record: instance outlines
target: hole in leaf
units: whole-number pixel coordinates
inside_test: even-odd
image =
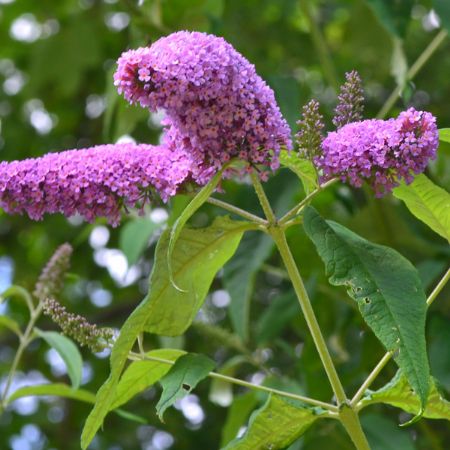
[[[191,388],[191,386],[185,383],[183,383],[182,386],[183,389],[187,391],[189,391]]]
[[[356,292],[358,293],[362,291],[362,288],[360,287],[356,287],[355,289],[355,293]]]
[[[370,298],[366,297],[365,296],[364,301],[366,304],[370,304],[371,302]]]

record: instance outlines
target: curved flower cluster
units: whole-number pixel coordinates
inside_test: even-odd
[[[416,111],[413,107],[399,114],[398,118],[385,121],[381,120],[368,120],[347,124],[335,132],[329,133],[322,143],[322,154],[316,158],[316,163],[323,171],[323,178],[328,179],[336,176],[356,187],[360,187],[365,179],[370,183],[379,197],[389,192],[397,185],[402,178],[408,183],[412,182],[413,175],[423,172],[430,159],[435,159],[438,143],[438,134],[435,117],[429,112]]]
[[[182,31],[161,38],[149,47],[124,52],[118,61],[118,68],[114,76],[116,86],[129,102],[136,103],[153,111],[163,108],[166,112],[165,124],[168,129],[164,141],[171,147],[184,149],[193,155],[195,168],[193,178],[201,185],[208,181],[212,173],[233,157],[273,168],[278,167],[278,155],[281,147],[291,148],[290,131],[277,106],[273,92],[256,73],[254,66],[222,38],[198,32],[186,32]]]
[[[121,207],[132,207],[155,191],[165,201],[176,193],[182,183],[189,177],[192,164],[190,157],[181,151],[174,152],[163,146],[127,144],[103,145],[81,150],[71,150],[58,153],[50,153],[40,158],[0,163],[0,206],[8,213],[27,213],[31,219],[37,220],[42,219],[44,213],[62,213],[68,217],[78,213],[91,223],[97,217],[106,217],[111,225],[117,225],[120,220]]]

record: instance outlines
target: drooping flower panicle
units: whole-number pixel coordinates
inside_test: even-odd
[[[0,206],[8,213],[27,213],[31,219],[37,220],[42,219],[44,213],[62,213],[68,217],[78,213],[91,223],[97,217],[106,217],[113,226],[119,222],[122,207],[133,207],[149,193],[152,189],[165,201],[176,193],[182,183],[190,176],[191,160],[188,154],[181,151],[173,151],[164,146],[128,144],[104,145],[81,150],[73,150],[57,153],[50,153],[40,158],[0,163]]]
[[[297,125],[299,126],[299,130],[295,137],[298,144],[301,155],[312,159],[320,153],[320,148],[323,137],[322,132],[324,127],[323,118],[319,111],[319,104],[316,100],[312,99],[303,108],[301,120],[297,121]]]
[[[33,294],[38,300],[43,301],[50,297],[58,295],[62,291],[64,280],[64,276],[69,268],[71,255],[73,250],[71,246],[67,243],[65,243],[58,248],[42,271],[36,284]]]
[[[167,130],[165,141],[168,146],[186,149],[194,158],[193,178],[200,184],[207,182],[212,174],[232,157],[237,157],[255,164],[276,168],[278,164],[278,155],[281,147],[291,148],[290,131],[277,106],[272,89],[257,75],[254,66],[222,38],[203,33],[181,31],[160,39],[148,47],[124,52],[118,61],[118,68],[114,76],[116,86],[128,101],[139,104],[153,111],[164,109],[166,113],[165,124]]]
[[[356,187],[360,187],[364,181],[368,181],[374,189],[377,196],[382,196],[397,186],[402,178],[407,184],[413,181],[413,175],[423,172],[430,159],[435,159],[438,143],[438,134],[435,117],[431,113],[420,111],[411,108],[399,114],[396,119],[382,120],[368,120],[347,124],[335,132],[329,133],[322,143],[322,154],[316,158],[316,164],[323,172],[323,179],[330,179],[336,176]]]
[[[335,109],[335,114],[333,119],[333,123],[336,127],[338,129],[349,123],[362,120],[362,115],[364,108],[364,93],[361,79],[357,71],[354,70],[345,74],[346,82],[341,86],[340,93],[338,97],[338,103]]]

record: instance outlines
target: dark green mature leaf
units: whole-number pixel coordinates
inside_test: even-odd
[[[147,246],[151,236],[160,226],[149,219],[143,218],[139,218],[128,222],[120,229],[119,246],[127,258],[129,265],[135,264]]]
[[[401,38],[405,35],[411,16],[411,11],[414,4],[414,0],[366,0],[371,7],[378,19],[387,30],[393,35]]]
[[[149,360],[133,361],[127,368],[123,374],[117,386],[115,397],[110,409],[114,409],[129,401],[134,396],[151,386],[162,378],[172,367],[170,364],[162,362]],[[154,357],[170,361],[175,361],[186,352],[181,350],[171,349],[158,349],[147,353],[148,358]]]
[[[215,366],[215,362],[203,355],[191,353],[179,357],[168,373],[160,380],[163,390],[161,397],[156,406],[157,413],[160,419],[163,420],[163,415],[166,409],[173,405],[176,401],[186,396],[195,388],[198,383],[208,376]]]
[[[440,384],[450,393],[450,352],[442,350],[447,349],[450,341],[450,319],[442,315],[432,315],[428,323],[427,330],[427,340],[429,351],[431,373],[438,379]]]
[[[225,450],[258,450],[269,449],[273,450],[282,449],[288,446],[301,436],[315,421],[321,417],[321,410],[305,406],[300,406],[293,402],[285,400],[278,396],[274,395],[270,395],[263,407],[253,413],[250,419],[247,431],[241,438],[234,439],[225,448]]]
[[[236,437],[241,427],[245,424],[248,419],[250,414],[258,404],[258,398],[255,391],[250,391],[242,395],[235,397],[229,409],[225,423],[222,429],[221,444],[220,446],[223,447]]]
[[[424,174],[419,174],[410,185],[403,184],[394,189],[393,194],[404,202],[412,214],[428,225],[434,231],[446,239],[450,242],[450,194],[430,181]]]
[[[312,162],[308,159],[302,158],[297,154],[299,153],[293,151],[289,152],[284,149],[280,154],[280,161],[281,165],[286,167],[293,171],[301,180],[306,194],[308,194],[318,187],[317,173]]]
[[[398,427],[396,423],[387,418],[377,414],[367,414],[360,419],[372,450],[415,450],[416,448],[411,435],[404,430]]]
[[[82,435],[82,448],[87,447],[101,425],[113,401],[118,381],[130,352],[139,333],[146,331],[167,335],[182,334],[192,321],[203,302],[215,274],[227,261],[235,251],[244,232],[255,227],[247,222],[233,222],[227,217],[218,217],[210,227],[203,229],[182,229],[174,253],[173,275],[176,282],[184,288],[188,288],[188,292],[181,292],[174,287],[169,278],[167,259],[170,229],[163,233],[157,246],[154,266],[150,281],[150,291],[125,322],[113,347],[111,357],[111,375],[98,392],[95,405],[86,422]]]
[[[249,337],[250,300],[253,292],[256,275],[264,262],[270,255],[273,245],[271,238],[264,234],[258,233],[249,233],[243,240],[235,256],[224,269],[224,284],[232,299],[229,310],[230,318],[235,331],[243,341],[247,341]]]
[[[63,360],[67,368],[67,372],[72,382],[72,386],[76,389],[79,387],[81,381],[83,360],[77,347],[71,339],[59,333],[52,331],[43,331],[36,329],[38,336],[45,340],[48,344],[50,346],[56,350]]]
[[[377,403],[385,403],[400,408],[409,413],[417,415],[421,408],[421,403],[420,399],[411,388],[406,378],[399,370],[393,379],[383,387],[376,391],[368,391],[357,407],[361,409],[369,405]],[[450,420],[450,402],[443,398],[436,387],[435,380],[430,376],[430,383],[431,387],[426,407],[423,413],[424,417],[432,419],[443,419]]]
[[[433,0],[432,2],[433,8],[439,16],[441,20],[443,26],[450,32],[450,2],[447,0]]]
[[[428,397],[429,387],[429,368],[426,351],[425,332],[426,298],[417,272],[410,262],[392,249],[369,242],[337,223],[324,220],[311,206],[305,210],[304,219],[305,231],[314,243],[320,256],[325,263],[330,283],[334,285],[347,285],[349,296],[355,300],[364,319],[387,349],[396,352],[395,360],[406,376],[411,385],[419,395],[423,408]]]

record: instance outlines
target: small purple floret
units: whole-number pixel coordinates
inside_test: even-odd
[[[163,146],[126,144],[100,145],[100,146],[79,150],[70,150],[58,153],[51,153],[39,158],[0,163],[0,207],[9,213],[27,213],[31,219],[40,220],[45,213],[61,213],[68,217],[77,214],[81,215],[90,223],[97,217],[106,217],[110,224],[116,225],[120,222],[121,208],[132,207],[141,204],[154,192],[165,201],[176,193],[180,186],[190,175],[191,158],[183,152],[174,152]]]
[[[401,179],[408,183],[412,182],[414,175],[423,172],[430,160],[435,158],[438,145],[438,134],[435,117],[431,113],[420,111],[411,108],[399,114],[396,119],[382,120],[368,120],[347,124],[335,132],[329,133],[322,143],[322,155],[316,158],[316,164],[323,172],[323,179],[330,179],[336,176],[356,187],[360,187],[364,181],[368,181],[374,189],[377,196],[380,197],[392,191],[394,187],[398,186]]]
[[[207,182],[215,172],[233,157],[275,169],[279,165],[278,158],[281,147],[291,148],[290,130],[276,103],[272,89],[256,74],[255,67],[222,38],[203,33],[181,31],[160,39],[147,48],[127,51],[118,59],[118,68],[114,76],[116,87],[130,103],[137,103],[153,111],[164,109],[166,113],[165,125],[167,132],[164,143],[190,152],[194,159],[196,169],[192,177],[200,184]]]

